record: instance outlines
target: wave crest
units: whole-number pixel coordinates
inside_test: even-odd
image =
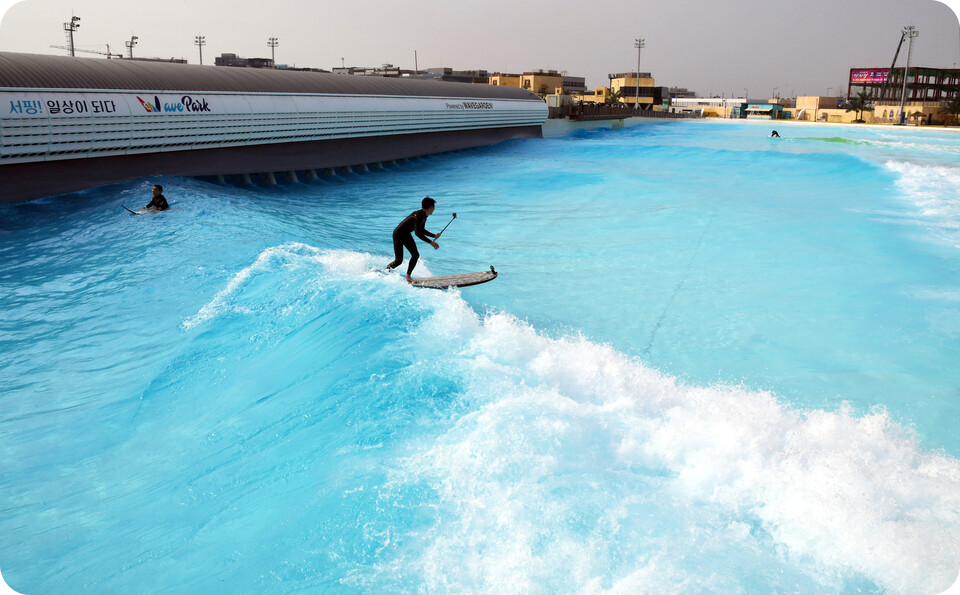
[[[850,409],[801,411],[784,405],[773,394],[729,386],[693,387],[645,367],[642,362],[582,338],[550,339],[506,314],[489,315],[464,336],[457,363],[469,381],[465,397],[478,405],[437,441],[404,462],[400,481],[426,481],[436,490],[446,512],[432,528],[422,553],[414,557],[431,588],[502,589],[513,592],[583,589],[590,585],[617,590],[660,572],[671,589],[748,589],[750,577],[781,572],[772,584],[807,584],[810,589],[841,589],[864,579],[893,592],[939,593],[954,580],[960,555],[960,464],[953,457],[922,451],[910,430],[894,422],[882,408],[858,418]],[[576,578],[560,578],[558,568]]]

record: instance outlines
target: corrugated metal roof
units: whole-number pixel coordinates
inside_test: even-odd
[[[538,96],[523,89],[490,85],[307,72],[229,67],[201,66],[116,59],[110,60],[5,52],[0,52],[0,88],[89,89],[155,91],[277,93],[314,93],[360,95],[388,95],[507,99],[542,101]]]

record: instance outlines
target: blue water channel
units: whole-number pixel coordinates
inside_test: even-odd
[[[296,184],[240,186],[177,178],[143,180],[0,208],[0,573],[21,593],[317,592],[678,593],[750,592],[939,593],[955,581],[960,563],[960,133],[927,130],[780,124],[781,139],[769,139],[770,123],[657,122],[626,129],[586,131],[555,139],[517,141]],[[498,280],[457,291],[419,290],[376,270],[392,259],[391,231],[428,194],[439,202],[427,228],[436,232],[457,212],[437,251],[422,243],[417,276],[498,269]],[[132,216],[120,207],[146,204],[157,181],[173,206],[161,215]]]

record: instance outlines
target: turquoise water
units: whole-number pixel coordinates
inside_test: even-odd
[[[779,142],[757,123],[682,122],[511,143],[404,163],[373,172],[276,187],[236,187],[175,178],[160,179],[173,210],[135,218],[120,207],[146,204],[152,179],[0,208],[0,536],[0,572],[21,593],[316,592],[843,592],[938,593],[953,583],[960,565],[960,136],[948,132],[781,125]],[[425,291],[371,271],[391,260],[390,231],[427,193],[439,201],[427,228],[437,232],[457,212],[438,252],[422,244],[419,275],[498,269],[497,281],[457,292]]]

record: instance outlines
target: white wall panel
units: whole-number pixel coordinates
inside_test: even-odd
[[[79,93],[51,90],[32,93],[0,91],[0,164],[163,151],[172,151],[360,137],[476,129],[542,125],[548,116],[546,104],[536,101],[472,98],[211,93],[165,94],[125,92]]]

